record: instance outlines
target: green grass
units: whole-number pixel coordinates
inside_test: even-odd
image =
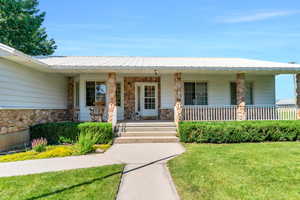
[[[22,176],[0,178],[0,200],[19,200],[50,199],[54,200],[63,199],[79,200],[86,199],[92,200],[95,199],[112,200],[116,198],[117,190],[121,176],[121,172],[123,169],[123,165],[112,165],[100,167],[72,170],[46,173]]]
[[[239,199],[246,200],[296,200],[300,199],[300,143],[296,142],[287,142],[275,143],[254,143],[232,144],[185,144],[187,152],[180,156],[172,160],[168,163],[172,176],[182,200],[235,200]]]

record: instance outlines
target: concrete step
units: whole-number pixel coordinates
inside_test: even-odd
[[[121,132],[120,136],[125,137],[130,137],[134,136],[135,137],[152,136],[156,137],[163,136],[176,136],[177,133],[178,132],[170,130],[172,131],[131,131]]]
[[[135,132],[142,131],[140,132],[145,131],[175,131],[176,133],[176,127],[171,126],[159,127],[151,127],[147,126],[149,127],[144,126],[136,127],[131,126],[129,127],[122,127],[121,129],[122,131],[131,132],[131,131]]]
[[[153,137],[147,136],[149,137],[144,136],[146,137],[119,137],[115,138],[114,143],[120,144],[125,143],[174,143],[179,142],[179,139],[177,137],[173,136],[169,136]]]
[[[175,123],[173,122],[127,122],[125,123],[119,123],[118,125],[121,127],[176,127]]]

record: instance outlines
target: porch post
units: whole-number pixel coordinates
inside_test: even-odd
[[[74,78],[72,77],[68,77],[67,84],[67,110],[69,115],[69,119],[73,121],[74,119]]]
[[[178,123],[182,118],[181,119],[182,111],[182,88],[181,73],[175,73],[174,76],[174,88],[175,98],[174,115],[174,120],[176,124],[177,126],[178,124]]]
[[[246,107],[245,98],[246,94],[245,79],[245,73],[238,73],[237,76],[236,84],[237,88],[236,90],[237,94],[236,93],[237,101],[237,120],[245,120],[246,118],[246,112],[245,105]]]
[[[296,74],[296,98],[297,114],[297,119],[300,120],[300,74],[298,74],[300,73]]]
[[[116,89],[117,85],[116,80],[116,73],[112,72],[110,73],[108,73],[108,77],[107,82],[108,90],[107,95],[108,93],[108,122],[112,123],[113,127],[116,125],[117,119],[117,115],[116,98]]]

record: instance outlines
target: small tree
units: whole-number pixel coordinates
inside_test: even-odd
[[[45,12],[41,12],[37,7],[39,3],[38,4],[38,0],[0,0],[0,42],[7,45],[17,49],[25,53],[33,56],[42,55],[52,55],[57,47],[54,40],[48,38],[45,28],[41,27],[45,17]]]

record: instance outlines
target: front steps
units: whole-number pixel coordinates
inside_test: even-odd
[[[154,121],[139,121],[135,122],[123,122],[118,124],[118,136],[119,137],[115,138],[114,143],[171,143],[178,142],[179,140],[176,136],[177,132],[176,131],[176,126],[174,122]]]

